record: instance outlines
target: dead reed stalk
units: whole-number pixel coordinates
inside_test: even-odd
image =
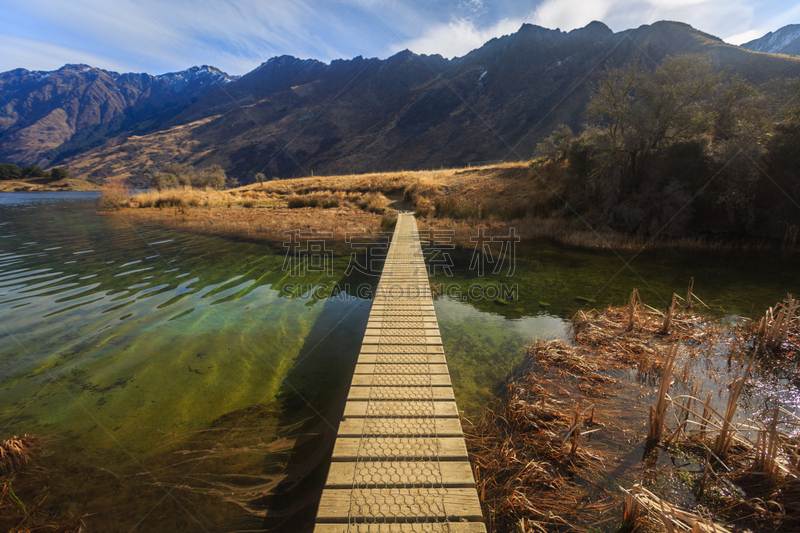
[[[704,405],[703,415],[702,416],[700,430],[700,435],[704,435],[709,420],[710,410],[709,412],[710,406],[710,402],[712,397],[712,393],[709,393],[706,401]]]
[[[731,428],[738,405],[738,400],[755,359],[751,358],[747,365],[741,378],[735,379],[731,387],[727,406],[721,430],[716,439],[713,450],[718,457],[722,457],[726,455],[733,441],[735,431]]]
[[[646,510],[647,516],[651,514],[662,522],[667,531],[671,533],[678,531],[690,531],[694,533],[731,533],[727,529],[709,519],[682,509],[673,505],[644,488],[639,484],[635,484],[630,491],[623,489],[636,503],[631,503],[631,510],[638,507],[639,517],[644,517],[642,510]],[[626,510],[630,499],[626,497]]]
[[[101,207],[106,210],[118,210],[128,206],[130,195],[130,191],[124,179],[119,177],[113,177],[107,179],[101,188],[101,195],[99,201]]]
[[[678,344],[673,344],[668,350],[664,367],[661,378],[656,405],[656,407],[650,406],[649,421],[648,440],[655,441],[660,440],[663,432],[665,421],[667,408],[670,402],[668,398],[675,361],[677,357]],[[673,299],[673,305],[675,300]]]
[[[659,333],[664,334],[668,334],[672,321],[677,301],[677,294],[673,294],[671,304],[668,308],[664,316],[664,321]]]
[[[780,437],[777,427],[779,419],[779,407],[775,407],[772,415],[772,419],[766,429],[759,431],[756,441],[756,455],[753,466],[753,470],[757,470],[766,475],[766,479],[768,483],[773,484],[777,481],[779,472],[779,466],[777,460],[780,442]]]
[[[629,304],[628,309],[628,323],[625,331],[632,331],[636,324],[639,309],[642,305],[641,299],[638,290],[634,288],[630,296]]]
[[[794,321],[796,316],[799,302],[793,298],[789,293],[786,301],[777,304],[767,310],[760,323],[758,333],[763,335],[765,349],[776,350],[787,340],[790,328]]]

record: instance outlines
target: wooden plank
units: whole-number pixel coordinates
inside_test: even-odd
[[[446,360],[444,354],[429,354],[425,353],[405,354],[376,354],[368,353],[366,354],[360,354],[357,362],[360,364],[446,364]]]
[[[398,328],[414,328],[433,329],[438,330],[439,328],[435,317],[425,316],[421,316],[417,318],[411,317],[402,318],[400,317],[395,318],[389,317],[379,317],[374,318],[370,317],[368,320],[367,328],[381,328],[385,327]]]
[[[378,400],[376,401],[348,401],[345,405],[343,418],[377,417],[384,418],[415,418],[434,417],[438,418],[459,417],[455,401],[388,401]]]
[[[394,364],[356,364],[354,374],[396,374],[400,375],[409,374],[427,374],[450,375],[446,364],[403,364],[398,363]]]
[[[430,323],[426,324],[421,322],[417,325],[412,326],[408,322],[404,328],[402,325],[400,327],[394,326],[392,322],[387,321],[385,327],[382,322],[380,325],[374,326],[372,322],[368,322],[364,337],[385,335],[390,336],[440,336],[439,328]]]
[[[343,523],[337,524],[315,524],[314,533],[486,533],[485,525],[480,522],[444,522],[438,523],[434,522],[416,523],[373,523],[347,524]]]
[[[329,470],[325,488],[368,488],[372,487],[387,488],[395,486],[431,487],[435,486],[452,487],[474,487],[475,483],[469,461],[449,461],[445,462],[433,461],[407,461],[351,462],[332,462]]]
[[[412,214],[400,214],[371,307],[367,326],[336,442],[326,485],[319,508],[315,533],[486,533],[477,496],[446,362],[427,271],[422,254],[419,234]]]
[[[348,394],[348,401],[381,400],[400,400],[405,399],[438,401],[436,400],[455,400],[452,387],[410,387],[394,386],[360,387],[352,386]]]
[[[351,387],[376,386],[412,386],[429,387],[451,386],[450,376],[446,374],[432,375],[389,375],[373,374],[365,375],[355,373],[351,382]]]
[[[370,320],[376,319],[386,319],[389,317],[395,318],[396,317],[431,317],[435,318],[435,312],[433,309],[427,310],[394,310],[376,309],[372,308],[370,312],[369,317]]]
[[[421,488],[414,489],[324,489],[320,503],[317,518],[317,522],[370,522],[379,519],[383,522],[439,520],[449,520],[457,522],[463,519],[469,521],[482,521],[481,507],[475,489],[447,488]]]
[[[367,336],[363,337],[362,346],[367,345],[389,344],[400,345],[417,345],[421,344],[430,345],[441,345],[442,343],[441,337],[437,336],[417,335],[419,336],[405,335],[396,335],[392,336],[379,334],[380,335]]]
[[[385,344],[374,344],[362,345],[360,353],[363,354],[400,353],[417,353],[440,354],[444,353],[442,345],[434,345],[420,344],[416,345],[402,344],[393,344],[387,343]]]
[[[394,461],[434,459],[441,461],[468,461],[467,449],[463,437],[440,437],[375,437],[337,438],[333,452],[332,461]]]

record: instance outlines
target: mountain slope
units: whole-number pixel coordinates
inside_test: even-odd
[[[236,82],[211,93],[166,123],[161,132],[134,138],[71,159],[70,168],[100,179],[117,173],[141,179],[148,170],[175,160],[200,166],[219,164],[242,182],[251,182],[256,171],[275,177],[401,169],[417,169],[459,166],[482,161],[531,157],[537,142],[561,122],[577,129],[584,119],[583,110],[604,66],[618,66],[638,56],[649,68],[671,55],[691,53],[709,55],[717,69],[729,71],[757,83],[800,74],[800,62],[783,56],[764,56],[728,44],[681,23],[662,22],[615,34],[599,21],[581,29],[565,32],[525,24],[517,33],[492,40],[462,58],[447,60],[437,56],[421,56],[405,50],[385,60],[357,58],[327,64],[285,56],[274,58]]]
[[[65,162],[74,172],[101,180],[111,175],[133,176],[133,183],[143,184],[145,174],[173,161],[201,166],[217,164],[244,183],[252,182],[257,171],[275,177],[391,170],[451,167],[494,160],[530,158],[538,142],[562,122],[577,130],[584,121],[584,109],[600,75],[606,67],[620,66],[637,57],[650,70],[670,55],[701,54],[710,57],[715,68],[760,84],[800,75],[800,58],[760,54],[729,44],[682,23],[661,22],[615,34],[599,21],[585,27],[567,32],[525,24],[517,33],[492,40],[465,56],[451,60],[404,51],[384,60],[357,58],[326,63],[284,56],[273,58],[239,79],[202,94],[192,105],[174,105],[164,112],[150,114],[150,130],[130,127],[115,137],[106,136],[106,145],[75,154]],[[40,118],[57,124],[65,119],[59,114]]]
[[[800,24],[789,25],[767,34],[760,38],[741,45],[742,47],[753,51],[777,54],[800,55]]]
[[[155,76],[147,74],[121,74],[84,65],[67,65],[55,71],[47,72],[18,69],[0,74],[0,160],[11,163],[48,165],[100,142],[108,136],[128,130],[147,131],[184,109],[215,88],[235,80],[226,74],[210,66],[194,67],[185,71]]]

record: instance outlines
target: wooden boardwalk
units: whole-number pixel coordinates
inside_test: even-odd
[[[412,214],[400,214],[371,312],[338,434],[330,468],[317,515],[315,533],[375,532],[486,533],[462,432],[433,305],[415,219]]]

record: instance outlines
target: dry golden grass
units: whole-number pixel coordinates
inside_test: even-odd
[[[7,180],[0,181],[0,192],[37,192],[60,191],[92,191],[97,190],[101,187],[93,183],[80,179],[69,178],[53,181],[48,178],[31,178],[33,179]]]
[[[754,442],[748,441],[732,419],[749,366],[740,379],[732,382],[727,412],[719,413],[706,402],[704,410],[692,409],[693,401],[699,407],[700,382],[687,369],[676,364],[677,346],[681,345],[681,364],[687,363],[710,344],[724,345],[733,350],[742,343],[740,337],[756,336],[755,324],[743,331],[720,325],[685,308],[691,301],[700,301],[690,287],[691,300],[681,298],[672,311],[669,332],[662,333],[665,314],[642,303],[635,289],[627,306],[580,312],[573,318],[574,341],[538,341],[527,350],[525,360],[509,379],[505,397],[485,409],[474,424],[464,419],[464,431],[488,528],[493,532],[531,531],[560,530],[583,531],[588,529],[611,530],[621,521],[623,531],[673,531],[725,531],[716,525],[634,486],[622,500],[608,482],[623,484],[638,482],[620,473],[630,442],[630,431],[650,419],[647,448],[660,438],[664,448],[676,445],[700,457],[708,451],[715,469],[707,468],[696,497],[728,520],[740,520],[745,526],[754,515],[770,523],[770,531],[782,523],[793,531],[800,522],[797,442],[781,432],[777,421],[800,423],[794,416],[776,408]],[[619,377],[621,369],[639,367],[638,383],[659,387],[654,407],[632,411],[630,397],[640,386],[630,387]],[[717,487],[735,483],[749,492],[746,497],[731,496],[728,500],[702,499],[706,481]],[[668,395],[672,380],[694,390],[691,395]],[[712,452],[715,437],[736,453]],[[565,473],[585,481],[571,484]],[[597,440],[583,437],[599,429]],[[667,408],[676,416],[666,421]],[[785,345],[793,345],[791,330]]]
[[[323,219],[322,225],[335,224],[335,219],[324,210],[339,208],[368,211],[375,214],[389,214],[393,211],[415,211],[421,229],[433,227],[455,231],[451,242],[469,247],[477,227],[483,227],[488,235],[506,235],[512,226],[520,237],[530,239],[543,238],[570,246],[589,249],[639,250],[646,247],[668,250],[729,252],[767,250],[771,245],[761,242],[739,243],[719,241],[698,237],[660,239],[650,242],[647,236],[623,234],[607,229],[594,229],[572,213],[547,182],[557,180],[558,169],[552,165],[532,170],[530,162],[515,162],[480,167],[328,176],[268,181],[225,191],[178,189],[140,194],[131,198],[130,207],[217,208],[221,207],[270,208],[312,208],[303,212],[310,220]],[[231,229],[231,236],[246,237],[254,232],[246,229],[239,233],[241,214],[227,210],[236,220],[221,223]],[[168,226],[174,218],[168,213],[150,213],[146,217],[155,221],[160,215]],[[199,211],[190,213],[191,218],[202,219],[206,215]],[[279,233],[277,228],[269,233]]]
[[[205,208],[201,207],[162,209],[157,208],[129,209],[118,212],[119,216],[125,217],[128,221],[148,223],[174,228],[180,228],[195,233],[237,238],[249,240],[275,242],[284,240],[286,236],[284,232],[298,230],[305,232],[315,229],[319,231],[332,233],[334,239],[344,239],[347,233],[381,230],[384,217],[356,209],[342,208],[321,209],[313,208],[299,208],[295,209],[281,208],[268,209],[260,208],[248,208],[234,205],[230,208],[222,206]]]

